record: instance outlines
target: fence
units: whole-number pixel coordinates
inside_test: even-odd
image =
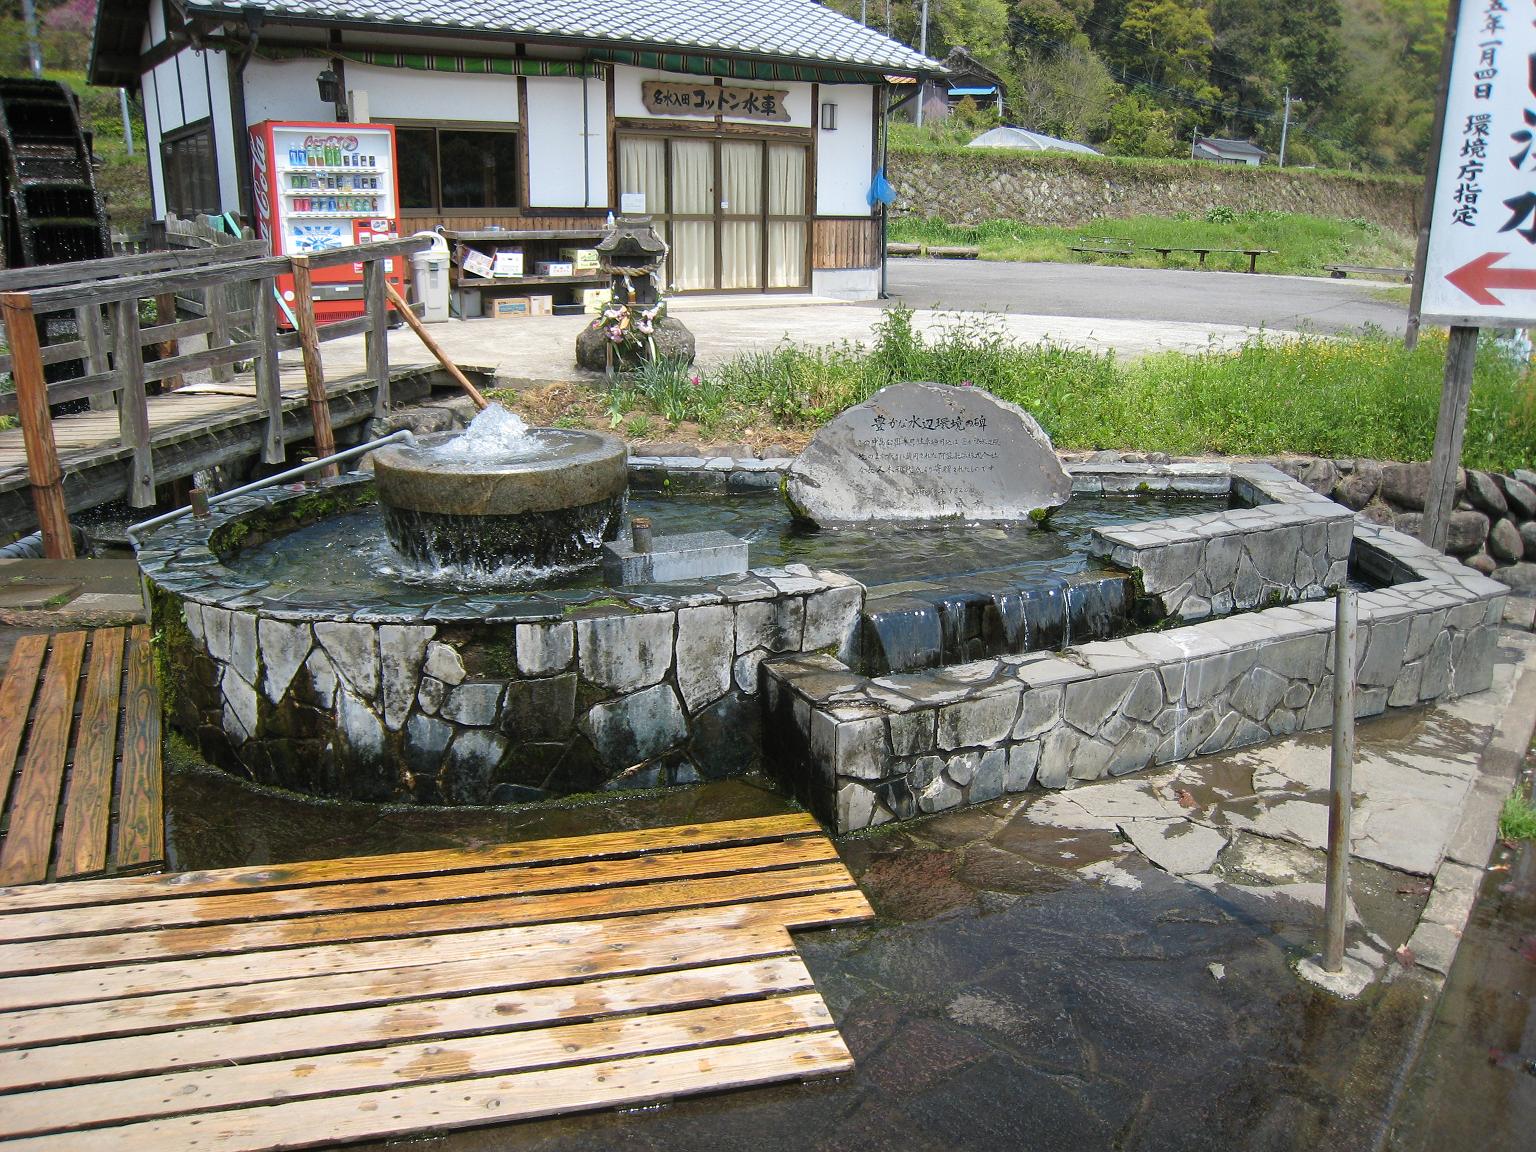
[[[23,269],[0,275],[0,301],[10,352],[0,359],[0,370],[12,372],[15,394],[0,396],[0,414],[17,414],[21,423],[34,506],[49,558],[70,558],[73,550],[50,406],[85,397],[116,397],[121,444],[130,451],[127,502],[136,509],[155,505],[155,478],[146,385],[203,370],[225,379],[241,361],[254,362],[255,394],[264,422],[262,460],[278,464],[285,456],[278,354],[297,347],[302,351],[317,452],[328,454],[334,446],[319,343],[364,332],[368,375],[376,390],[375,410],[382,415],[389,403],[385,261],[405,258],[429,242],[413,238],[344,248],[308,257],[263,257],[264,242],[253,241],[175,252],[155,252],[59,267]],[[363,268],[364,315],[321,325],[315,322],[310,283],[313,269],[356,263]],[[78,338],[44,346],[39,339],[39,318],[60,313],[74,316]],[[206,314],[189,320],[164,322],[162,302],[188,292],[198,293]],[[277,275],[294,274],[293,332],[277,331]],[[83,360],[86,375],[50,384],[45,379],[45,365]],[[205,336],[207,349],[183,354],[175,343],[190,336]],[[141,319],[141,301],[153,306],[157,321],[146,328]],[[163,353],[151,362],[144,353],[151,346]],[[237,293],[251,303],[232,307]]]

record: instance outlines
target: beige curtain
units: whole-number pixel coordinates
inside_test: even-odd
[[[768,213],[769,217],[805,215],[806,148],[798,145],[772,144],[768,146]],[[768,249],[767,286],[772,287],[797,287],[806,285],[805,267],[806,223],[802,220],[788,221],[770,219],[768,223]]]
[[[666,212],[666,152],[665,141],[659,138],[623,138],[619,143],[620,193],[639,193],[645,196],[646,212],[653,217],[653,225],[663,241],[669,242],[666,222],[656,218]],[[668,267],[665,261],[660,271],[660,284],[669,283]]]
[[[711,219],[691,221],[674,219],[672,227],[673,248],[671,285],[674,290],[710,289],[715,287],[714,214],[716,197],[712,142],[672,139],[671,144],[671,211],[674,217],[691,214],[710,217]]]
[[[721,144],[722,213],[727,217],[722,223],[721,289],[761,287],[763,146],[755,142],[728,142]],[[753,216],[751,220],[730,219],[729,216]]]

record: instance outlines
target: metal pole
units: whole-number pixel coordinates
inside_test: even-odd
[[[1282,134],[1279,151],[1278,166],[1284,168],[1288,135],[1291,101],[1289,88],[1287,85],[1284,91],[1284,105],[1282,125]]]
[[[1334,647],[1333,718],[1327,868],[1325,898],[1325,944],[1322,968],[1335,973],[1342,970],[1347,922],[1350,825],[1352,802],[1352,771],[1355,753],[1355,655],[1357,632],[1355,592],[1342,587],[1337,594]]]
[[[402,429],[378,439],[320,458],[308,457],[298,466],[222,493],[208,495],[200,502],[205,509],[247,494],[303,477],[310,472],[345,462],[391,443],[402,442],[415,444],[414,434],[408,429]],[[139,536],[146,532],[196,512],[197,501],[194,505],[178,509],[129,526],[125,534],[136,543]]]
[[[868,0],[861,0],[860,15],[860,21],[861,25],[867,26],[868,22]]]
[[[1420,540],[1439,551],[1445,551],[1448,535],[1448,524],[1455,498],[1459,466],[1472,386],[1479,328],[1453,325],[1450,332],[1425,510],[1419,533]]]
[[[38,25],[34,0],[21,0],[21,7],[25,30],[30,72],[35,77],[41,77],[43,70],[43,62],[38,33]]]
[[[134,146],[128,96],[125,88],[118,88],[125,150],[127,156],[134,156]]]
[[[919,35],[919,53],[926,58],[929,12],[929,0],[922,0]],[[916,111],[915,122],[919,128],[924,124],[924,107],[927,81],[926,74],[919,78],[918,102]]]
[[[1417,345],[1421,324],[1423,285],[1430,234],[1430,224],[1439,169],[1451,72],[1462,0],[1448,0],[1443,43],[1441,70],[1437,91],[1434,117],[1421,200],[1417,243],[1408,314],[1403,345],[1411,352]]]

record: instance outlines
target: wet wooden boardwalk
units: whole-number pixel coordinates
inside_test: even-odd
[[[789,937],[789,929],[859,922],[873,913],[814,820],[799,814],[494,847],[83,882],[0,892],[0,1148],[19,1150],[174,1149],[256,1150],[321,1146],[650,1102],[683,1095],[847,1072],[853,1062]]]
[[[0,884],[18,885],[158,867],[164,860],[160,702],[154,679],[148,627],[137,625],[81,631],[27,634],[16,639],[0,688]]]

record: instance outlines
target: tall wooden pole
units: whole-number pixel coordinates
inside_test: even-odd
[[[294,312],[305,371],[307,391],[312,420],[315,454],[320,457],[332,456],[336,450],[313,306],[312,277],[308,257],[294,255],[291,259],[294,283]],[[336,477],[339,469],[332,463],[319,470],[322,477]]]
[[[487,399],[463,373],[444,350],[428,332],[409,304],[386,279],[383,283],[385,295],[423,343],[466,393],[479,410],[484,410],[488,405]]]
[[[1454,502],[1474,369],[1479,328],[1454,325],[1450,330],[1441,399],[1424,515],[1418,535],[1423,542],[1440,551],[1445,551],[1448,537],[1448,523]]]
[[[44,555],[51,559],[74,559],[75,553],[62,484],[62,472],[55,442],[35,318],[28,293],[4,293],[0,295],[0,306],[12,359],[12,370],[34,507],[43,537]]]

